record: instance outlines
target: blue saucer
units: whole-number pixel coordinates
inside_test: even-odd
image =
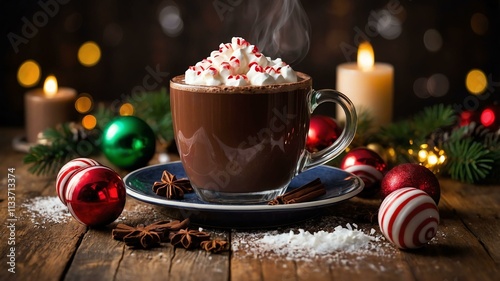
[[[170,200],[156,194],[152,190],[153,183],[161,179],[162,172],[166,170],[180,178],[187,177],[180,161],[164,164],[160,164],[146,167],[133,171],[123,178],[128,195],[143,202],[165,207],[161,209],[166,211],[168,215],[180,218],[185,218],[189,217],[192,223],[203,226],[230,228],[255,228],[289,224],[295,222],[304,220],[318,214],[323,208],[349,199],[361,192],[364,186],[363,181],[351,173],[329,166],[319,166],[304,172],[294,178],[287,189],[289,191],[299,187],[319,177],[326,189],[326,194],[311,201],[307,202],[284,205],[269,205],[265,203],[248,205],[218,204],[201,201],[195,193],[186,193],[184,199],[178,200]]]

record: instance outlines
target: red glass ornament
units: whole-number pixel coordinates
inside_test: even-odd
[[[90,166],[97,166],[101,164],[93,159],[87,158],[77,158],[72,160],[67,163],[60,169],[56,179],[56,191],[58,196],[62,203],[66,205],[66,201],[64,197],[67,182],[76,171],[82,168]]]
[[[340,168],[361,178],[365,185],[363,191],[358,195],[362,197],[367,197],[375,195],[380,189],[380,185],[381,181],[388,169],[384,160],[374,151],[363,147],[356,148],[348,152],[341,161]]]
[[[75,172],[68,181],[65,190],[64,196],[68,209],[75,219],[84,224],[90,226],[99,226],[109,224],[119,217],[123,210],[126,199],[126,193],[124,184],[121,178],[116,172],[109,168],[104,166],[90,166],[79,169]]]
[[[381,181],[381,194],[382,200],[392,192],[399,189],[407,187],[413,187],[421,190],[429,194],[437,205],[438,205],[440,198],[440,185],[436,176],[427,168],[418,164],[408,163],[404,164],[400,164],[389,171]]]
[[[310,120],[309,129],[307,137],[306,146],[307,149],[312,152],[321,150],[327,147],[335,142],[341,134],[341,130],[334,119],[330,117],[321,115],[313,115]]]

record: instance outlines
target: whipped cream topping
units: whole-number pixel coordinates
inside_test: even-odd
[[[279,58],[273,60],[259,52],[258,48],[241,37],[233,37],[230,43],[220,44],[219,50],[211,52],[210,56],[188,68],[185,73],[185,83],[193,85],[203,85],[216,86],[220,85],[235,86],[258,85],[267,85],[280,83],[297,82],[297,75],[293,69]]]

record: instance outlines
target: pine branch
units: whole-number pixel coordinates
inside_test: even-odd
[[[24,158],[24,164],[32,164],[28,169],[29,172],[38,175],[49,175],[56,174],[61,167],[68,161],[72,159],[77,157],[77,154],[72,151],[67,149],[66,145],[62,143],[56,143],[58,144],[46,145],[37,145],[31,148],[28,154]]]
[[[152,129],[157,137],[165,141],[169,141],[173,139],[173,133],[172,120],[170,108],[170,99],[165,88],[161,88],[160,91],[154,92],[149,92],[145,93],[139,98],[131,96],[126,100],[134,106],[134,115],[144,120]]]
[[[173,139],[173,132],[172,119],[170,109],[170,99],[165,87],[158,91],[154,92],[145,92],[140,95],[128,96],[124,101],[124,103],[130,103],[134,109],[134,116],[142,119],[150,126],[158,139],[168,142]],[[118,116],[118,112],[114,111],[110,108],[101,103],[93,113],[97,120],[97,127],[101,129],[105,128],[108,123],[114,118]]]
[[[382,128],[377,136],[379,142],[389,145],[393,147],[398,147],[402,146],[406,147],[409,145],[409,141],[414,139],[416,134],[412,131],[411,122],[407,120],[404,120],[399,122],[390,124]]]
[[[495,132],[491,132],[484,137],[484,146],[491,152],[490,156],[494,161],[493,167],[489,175],[485,180],[485,182],[492,183],[496,183],[500,182],[500,129]]]
[[[351,143],[352,146],[356,147],[365,145],[370,142],[370,138],[372,137],[373,122],[373,118],[368,111],[362,110],[358,112],[358,116],[357,129],[355,137]]]
[[[28,171],[36,175],[41,175],[56,174],[61,167],[68,161],[77,157],[87,157],[93,154],[97,149],[98,140],[99,136],[96,131],[86,131],[81,127],[73,123],[64,123],[52,128],[46,129],[43,133],[43,139],[49,144],[40,144],[33,146],[23,160],[25,164],[31,164]]]
[[[455,124],[457,118],[451,106],[446,106],[443,104],[438,104],[433,106],[424,108],[423,110],[415,115],[412,123],[414,132],[421,135],[425,136],[429,136],[433,132],[439,129],[445,128]]]
[[[476,134],[471,136],[475,139],[479,139],[483,143],[486,148],[493,152],[500,152],[500,129],[496,131],[491,131],[483,126],[479,126],[475,131]]]
[[[427,137],[437,130],[441,130],[452,125],[456,122],[456,117],[451,106],[446,106],[442,104],[438,104],[427,108],[416,114],[410,119],[390,124],[382,128],[378,136],[380,143],[385,143],[397,147],[409,147],[411,141],[416,144],[420,144],[424,143]]]
[[[447,156],[447,163],[445,167],[447,172],[452,178],[463,182],[474,183],[484,179],[488,176],[493,167],[494,159],[492,158],[489,150],[484,148],[483,144],[468,138],[455,141],[451,141],[444,144],[444,149]]]
[[[103,103],[99,103],[96,110],[93,113],[97,121],[97,127],[101,129],[105,128],[109,121],[111,121],[116,115],[110,108],[106,107]]]

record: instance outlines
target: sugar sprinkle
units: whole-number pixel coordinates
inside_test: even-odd
[[[22,203],[21,207],[27,208],[23,213],[29,217],[33,224],[42,228],[45,228],[45,224],[53,224],[64,223],[68,221],[71,217],[71,215],[68,211],[66,206],[61,202],[57,196],[44,196],[40,197],[36,197],[28,200]]]
[[[359,229],[357,224],[351,223],[344,223],[335,226],[329,225],[325,225],[325,229],[330,229],[330,231],[320,229],[315,231],[308,231],[301,228],[293,230],[283,231],[276,230],[259,232],[233,232],[231,247],[236,258],[246,258],[248,257],[260,259],[264,258],[292,260],[299,261],[313,261],[317,259],[321,259],[330,263],[335,263],[345,266],[352,266],[370,256],[384,257],[389,259],[394,257],[396,249],[386,240],[381,233],[372,228],[368,230]],[[372,264],[370,265],[384,271],[383,264]]]

